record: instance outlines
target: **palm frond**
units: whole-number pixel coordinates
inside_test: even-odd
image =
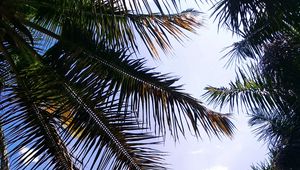
[[[263,164],[251,167],[254,169],[293,169],[300,166],[294,158],[299,152],[300,145],[299,134],[299,102],[298,98],[299,94],[299,83],[298,79],[299,73],[299,38],[279,33],[278,36],[275,36],[270,39],[264,37],[260,39],[266,41],[263,50],[263,55],[257,57],[257,61],[247,65],[246,71],[239,72],[236,82],[231,82],[229,88],[221,88],[207,87],[208,92],[205,94],[210,101],[222,106],[229,103],[231,109],[232,107],[243,105],[251,111],[249,124],[256,127],[254,131],[258,135],[258,139],[266,141],[269,145],[271,164]],[[245,50],[253,50],[246,46]],[[252,55],[245,54],[247,58]],[[259,39],[261,37],[255,37]]]
[[[272,166],[276,169],[293,169],[300,166],[294,157],[300,153],[299,126],[299,115],[293,112],[289,113],[283,112],[284,111],[275,110],[272,112],[267,112],[259,110],[256,110],[251,116],[249,123],[252,126],[256,126],[255,130],[254,130],[259,137],[259,140],[264,140],[268,143],[270,147],[270,151]]]
[[[263,55],[255,58],[255,61],[251,62],[248,61],[247,65],[243,66],[245,71],[239,73],[236,82],[231,82],[229,88],[219,88],[209,87],[207,88],[210,92],[212,102],[217,100],[222,105],[225,103],[233,103],[229,105],[232,106],[234,101],[229,99],[237,97],[236,100],[240,100],[241,103],[245,103],[248,108],[255,108],[259,106],[257,102],[261,103],[263,105],[268,102],[263,100],[261,101],[257,100],[250,94],[258,92],[257,95],[270,101],[269,103],[272,107],[275,105],[282,110],[286,110],[290,111],[292,106],[292,110],[298,109],[297,104],[298,100],[296,96],[300,94],[298,88],[299,84],[299,66],[298,68],[299,60],[299,42],[297,37],[292,38],[287,36],[281,35],[264,46]],[[242,49],[245,55],[250,56],[249,54],[245,54],[248,51],[252,49],[247,45],[244,47],[246,51]],[[240,99],[237,94],[243,94]],[[247,84],[254,84],[252,85],[247,87]],[[271,98],[267,97],[269,95],[273,96]],[[216,96],[213,100],[212,96]],[[244,73],[249,72],[249,75]],[[207,92],[207,97],[209,96]],[[249,94],[247,98],[247,94]]]
[[[43,85],[40,78],[50,75],[36,76],[33,78],[37,81],[32,81],[31,88],[38,87],[44,87],[40,90],[34,89],[34,94],[23,93],[23,89],[15,89],[20,93],[11,94],[10,98],[11,102],[6,104],[6,108],[11,108],[11,110],[7,110],[4,115],[8,115],[5,120],[7,134],[10,143],[12,143],[10,152],[12,156],[16,155],[16,160],[20,162],[13,164],[13,168],[25,168],[38,158],[39,160],[31,169],[45,168],[66,169],[76,168],[74,164],[68,164],[70,161],[75,162],[71,157],[67,158],[69,154],[65,145],[66,140],[77,140],[77,144],[69,143],[70,146],[76,148],[74,152],[83,154],[82,159],[88,158],[95,155],[91,162],[87,161],[87,165],[95,166],[101,169],[105,167],[110,166],[117,169],[123,167],[138,169],[148,168],[153,169],[161,169],[164,167],[159,163],[161,159],[158,151],[142,146],[151,144],[148,140],[154,137],[139,131],[140,127],[135,125],[136,121],[133,119],[119,117],[117,112],[108,111],[109,121],[105,123],[101,123],[105,119],[101,113],[97,114],[91,112],[91,108],[85,104],[77,97],[76,101],[79,109],[82,107],[82,111],[77,112],[73,111],[76,117],[73,117],[70,127],[65,127],[60,131],[54,130],[60,125],[58,123],[67,119],[59,119],[60,112],[65,112],[65,109],[59,109],[54,114],[43,108],[52,107],[40,101],[45,97],[51,98],[47,102],[60,99],[60,96],[47,96],[55,92],[48,92],[43,88],[53,89],[46,80]],[[25,147],[32,148],[22,155],[17,155],[18,151]],[[36,105],[32,106],[34,110],[29,110],[31,101],[39,101],[39,106]],[[24,104],[25,99],[29,100],[27,96],[31,96],[29,102]],[[64,141],[60,136],[69,136]],[[26,71],[32,74],[35,69]],[[120,134],[119,128],[125,131]],[[106,109],[108,103],[102,105]],[[68,108],[66,102],[63,108]],[[81,130],[78,132],[78,124]],[[134,129],[137,133],[131,133]],[[80,133],[73,136],[71,134]],[[19,144],[15,146],[17,140]],[[79,155],[75,160],[79,160]],[[100,104],[96,105],[99,109]],[[114,148],[110,145],[116,145]],[[95,140],[98,142],[94,145]],[[24,159],[24,156],[29,158]]]
[[[131,47],[134,51],[138,50],[137,41],[137,36],[144,42],[150,53],[154,56],[158,57],[157,46],[167,53],[171,48],[171,44],[169,40],[169,35],[180,41],[186,36],[183,30],[186,30],[190,32],[195,32],[195,29],[202,25],[198,17],[199,12],[195,10],[189,9],[185,11],[165,14],[161,12],[157,13],[152,12],[148,13],[130,11],[120,5],[121,1],[99,1],[91,2],[73,3],[61,1],[46,1],[42,3],[37,2],[28,4],[26,2],[22,2],[34,9],[36,18],[21,18],[20,20],[32,29],[37,29],[32,24],[28,24],[28,21],[33,22],[38,25],[43,27],[49,31],[59,35],[65,22],[70,22],[76,25],[80,25],[81,29],[92,30],[95,38],[106,39],[106,43],[109,45],[116,46],[120,48]]]
[[[81,162],[82,166],[89,165],[91,168],[104,169],[111,166],[114,169],[124,168],[127,169],[142,169],[146,168],[155,169],[164,169],[160,152],[145,146],[157,143],[157,142],[152,143],[151,140],[156,138],[147,133],[142,132],[141,128],[137,122],[136,118],[118,111],[119,104],[107,100],[107,92],[102,90],[108,89],[100,82],[86,86],[82,84],[78,84],[77,80],[73,80],[64,79],[65,75],[60,74],[59,69],[53,72],[53,68],[41,67],[30,71],[31,77],[34,77],[35,82],[39,82],[38,87],[49,89],[47,94],[51,96],[44,102],[37,102],[43,104],[40,108],[44,108],[43,110],[51,114],[56,123],[56,126],[61,127],[59,131],[66,145],[73,148],[71,153],[76,153],[75,158]],[[96,91],[89,89],[90,85],[99,90]],[[45,94],[38,94],[45,97]],[[100,87],[95,84],[100,84]]]
[[[0,52],[0,111],[1,109],[0,116],[0,169],[7,170],[9,170],[9,161],[7,149],[7,142],[5,137],[3,125],[2,120],[4,120],[5,116],[3,112],[3,102],[7,85],[10,81],[8,80],[10,80],[7,68],[8,67],[7,64],[4,59],[3,53]]]
[[[86,42],[81,50],[77,47],[67,46],[62,42],[58,43],[46,53],[45,57],[49,60],[56,69],[64,67],[63,74],[77,81],[77,83],[83,82],[84,83],[89,80],[93,80],[93,84],[98,81],[108,84],[113,97],[118,97],[119,103],[127,105],[130,110],[136,110],[138,114],[142,111],[144,120],[149,124],[152,115],[160,130],[160,133],[165,134],[166,127],[169,127],[170,132],[177,137],[179,131],[184,135],[183,124],[184,119],[186,124],[191,126],[196,135],[200,135],[199,133],[198,122],[202,125],[208,133],[213,132],[214,134],[223,133],[230,135],[232,131],[231,124],[226,117],[226,115],[222,115],[207,109],[196,99],[185,93],[181,92],[181,86],[176,86],[172,85],[178,80],[164,75],[162,75],[144,67],[144,60],[134,60],[121,51],[116,51],[107,49],[104,44],[89,43],[84,40],[77,40],[73,39],[72,42]],[[226,124],[221,123],[216,126],[211,125],[213,117]],[[85,70],[82,72],[76,73],[77,70]],[[68,34],[72,35],[71,31],[67,31]],[[86,60],[81,60],[81,58],[86,58]],[[75,33],[79,36],[80,32]],[[72,53],[63,52],[68,51]]]
[[[252,1],[244,0],[235,1],[231,0],[223,0],[214,5],[214,11],[215,19],[219,19],[219,24],[224,25],[230,29],[236,34],[240,36],[242,40],[233,44],[231,50],[225,56],[230,56],[229,65],[233,61],[242,61],[246,59],[258,59],[264,55],[264,48],[269,44],[283,36],[299,37],[299,24],[300,17],[298,12],[300,7],[299,2],[290,1],[280,2],[271,2],[263,0]]]
[[[257,165],[251,165],[251,170],[274,170],[272,167],[271,163],[269,161],[265,161],[265,162],[258,163]]]
[[[80,126],[84,125],[88,130],[83,132],[92,135],[87,131],[93,131],[98,133],[92,133],[93,136],[85,136],[75,143],[82,144],[88,148],[79,148],[80,155],[75,160],[88,158],[91,153],[94,157],[91,162],[89,157],[87,163],[93,167],[96,166],[100,168],[111,166],[118,169],[124,167],[138,169],[148,168],[153,169],[163,169],[162,159],[160,155],[155,155],[159,152],[150,148],[141,146],[152,144],[148,140],[155,138],[148,134],[139,132],[140,127],[132,123],[134,119],[130,120],[118,118],[123,122],[120,131],[114,125],[116,120],[112,119],[110,123],[102,113],[101,109],[96,109],[107,96],[100,96],[102,87],[97,86],[87,94],[89,98],[85,95],[86,91],[91,89],[80,87],[81,91],[75,90],[68,85],[69,80],[63,84],[63,79],[57,79],[58,77],[52,69],[45,70],[40,64],[29,65],[20,62],[18,69],[27,68],[22,71],[23,80],[30,83],[27,87],[33,88],[28,93],[26,89],[18,87],[12,92],[13,96],[7,98],[20,98],[19,100],[7,103],[6,107],[12,107],[17,103],[17,112],[13,109],[3,115],[12,115],[12,118],[6,118],[9,128],[8,133],[13,135],[8,137],[15,142],[17,141],[22,142],[11,151],[12,155],[16,155],[16,152],[26,146],[32,147],[33,151],[26,152],[25,155],[31,158],[24,164],[20,163],[13,166],[26,168],[38,155],[42,157],[32,168],[48,167],[46,168],[58,168],[65,166],[63,169],[76,168],[73,162],[75,162],[69,153],[63,141],[60,136],[65,135],[68,131],[64,130],[63,132],[56,130],[57,122],[53,120],[53,114],[44,108],[57,108],[57,103],[61,103],[64,108],[54,114],[63,115],[67,107],[69,110],[73,107],[82,108],[83,112],[75,113],[83,116],[73,118]],[[61,94],[69,96],[69,100],[74,101],[71,103],[61,102],[68,99]],[[67,141],[77,129],[67,134]],[[105,107],[111,108],[113,103],[107,102]],[[18,137],[14,137],[23,131],[29,131]],[[22,161],[22,156],[17,156],[16,161]],[[36,114],[29,114],[29,117],[24,115],[31,111]],[[30,101],[23,106],[22,104],[26,99]],[[78,149],[77,145],[75,147],[73,143],[68,145]],[[92,144],[97,140],[97,147]],[[58,150],[61,154],[64,150],[64,155],[59,155]],[[56,119],[60,122],[66,119]],[[18,82],[17,84],[24,84],[25,82]],[[97,159],[102,155],[102,159]],[[67,76],[63,73],[62,77]],[[85,96],[83,100],[81,95]],[[133,130],[138,132],[132,133]],[[87,105],[86,101],[90,101]],[[121,133],[122,129],[126,129]],[[38,133],[41,131],[46,133]],[[114,114],[119,113],[115,111]],[[38,136],[43,135],[44,137]]]
[[[247,63],[247,60],[252,60],[256,61],[263,56],[265,51],[265,47],[273,41],[281,37],[282,37],[282,33],[273,30],[277,29],[275,28],[270,24],[266,24],[269,21],[263,20],[262,21],[254,23],[250,26],[249,31],[246,31],[239,33],[242,39],[242,40],[236,42],[230,47],[228,47],[232,49],[223,57],[229,57],[228,64],[227,62],[228,65],[233,64]],[[272,32],[272,34],[269,33]]]
[[[238,33],[242,30],[248,30],[249,26],[250,28],[254,22],[255,23],[263,18],[267,18],[267,24],[272,22],[272,25],[276,27],[280,26],[289,25],[289,28],[292,33],[294,28],[299,28],[299,23],[293,22],[299,20],[299,12],[298,14],[300,3],[296,0],[290,0],[283,2],[279,1],[257,0],[253,1],[245,0],[221,0],[216,3],[213,8],[213,15],[215,15],[215,19],[219,19],[219,25],[224,25],[232,30],[233,32]]]
[[[3,170],[8,170],[9,168],[9,162],[7,153],[7,149],[6,140],[5,140],[3,131],[2,124],[0,124],[0,168]]]
[[[260,76],[259,72],[255,71],[254,72],[255,68],[252,68],[252,72],[247,74],[245,71],[240,70],[235,82],[230,82],[228,87],[222,87],[218,88],[209,86],[204,89],[207,91],[204,95],[209,103],[222,108],[226,105],[229,104],[230,109],[233,110],[233,108],[244,108],[241,106],[245,106],[246,108],[251,110],[255,108],[260,108],[264,110],[271,110],[277,107],[277,103],[271,91],[271,87],[267,85],[269,80],[261,76]]]
[[[271,146],[275,146],[283,142],[282,141],[282,140],[287,138],[288,133],[292,131],[289,129],[293,127],[291,120],[293,116],[292,114],[286,114],[280,113],[277,109],[272,112],[268,112],[257,109],[250,115],[251,117],[249,121],[250,126],[257,126],[254,131],[259,136],[258,140],[264,140],[270,144]]]
[[[72,120],[68,129],[71,131],[78,132],[73,135],[79,139],[73,147],[79,152],[83,160],[88,157],[92,158],[91,162],[88,161],[86,164],[91,164],[92,170],[96,165],[98,169],[105,169],[108,165],[113,169],[118,169],[122,167],[128,167],[125,169],[142,169],[146,168],[155,169],[164,169],[160,152],[144,146],[152,144],[148,140],[155,138],[149,134],[141,132],[140,127],[137,123],[134,117],[127,116],[117,111],[117,105],[110,102],[106,103],[102,103],[97,99],[97,106],[90,105],[93,101],[88,103],[83,101],[90,101],[86,96],[83,100],[78,93],[69,86],[65,85],[67,90],[75,100],[78,106],[76,114]],[[107,104],[110,104],[109,109],[105,110],[107,108]],[[90,145],[95,142],[98,143],[95,145]],[[68,134],[69,140],[72,140]],[[106,153],[102,151],[106,149]],[[107,98],[103,98],[104,101]],[[150,160],[149,157],[153,157]]]
[[[15,155],[18,151],[24,147],[29,147],[33,148],[34,152],[29,151],[23,154],[29,158],[22,161],[23,155],[16,156],[16,162],[12,166],[15,168],[25,168],[39,155],[43,158],[34,165],[33,169],[39,168],[41,166],[45,166],[45,161],[50,163],[45,167],[60,169],[74,169],[72,161],[67,149],[62,142],[58,134],[50,120],[48,115],[39,108],[37,102],[43,93],[40,89],[35,88],[30,79],[24,79],[26,74],[20,72],[19,69],[12,61],[14,61],[8,52],[5,56],[12,67],[12,72],[14,73],[15,85],[11,84],[10,88],[6,97],[5,108],[1,108],[6,112],[3,115],[3,121],[5,121],[5,133],[9,134],[7,138],[8,142],[17,141],[18,144],[10,145],[11,149],[10,154]],[[21,162],[25,160],[25,164]]]

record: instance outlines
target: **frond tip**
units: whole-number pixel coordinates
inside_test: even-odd
[[[233,137],[235,127],[233,123],[230,121],[231,115],[232,114],[222,114],[211,111],[209,111],[208,117],[212,123],[212,127],[218,130],[216,131],[220,133],[221,133],[231,138]]]

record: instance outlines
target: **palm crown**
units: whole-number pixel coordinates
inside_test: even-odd
[[[1,169],[18,168],[27,169],[31,162],[36,162],[30,169],[79,169],[87,167],[91,169],[164,169],[163,154],[149,147],[150,144],[158,143],[158,136],[164,135],[169,131],[176,140],[179,134],[184,134],[188,130],[200,137],[200,124],[208,134],[219,134],[232,135],[233,126],[227,116],[212,111],[203,106],[201,102],[182,91],[181,86],[173,84],[178,80],[165,74],[154,72],[152,68],[145,67],[145,60],[132,57],[129,53],[138,51],[136,38],[140,37],[152,55],[157,56],[157,46],[166,51],[172,48],[168,36],[172,36],[179,40],[184,36],[183,30],[192,31],[199,26],[199,22],[194,17],[199,12],[192,10],[178,12],[178,1],[166,2],[153,1],[158,13],[153,12],[153,7],[146,1],[140,1],[98,0],[94,1],[78,0],[74,1],[66,0],[59,1],[53,0],[33,1],[15,0],[5,0],[0,2],[0,30],[1,34],[0,55],[1,101],[0,128],[0,149]],[[146,130],[155,124],[155,136]],[[18,152],[26,146],[29,150],[22,154]]]

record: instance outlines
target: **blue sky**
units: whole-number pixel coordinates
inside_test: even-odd
[[[218,33],[217,23],[213,23],[209,17],[208,6],[200,4],[201,10],[207,14],[204,15],[205,21],[205,26],[199,29],[197,35],[189,34],[190,40],[185,41],[183,46],[176,42],[173,43],[174,47],[173,54],[169,55],[161,54],[161,61],[150,61],[151,64],[157,66],[159,71],[181,77],[180,83],[184,85],[185,91],[200,99],[204,102],[204,99],[200,97],[206,91],[202,90],[208,85],[217,86],[217,87],[226,85],[235,78],[234,67],[226,69],[224,66],[227,61],[226,59],[221,59],[225,52],[221,52],[226,47],[230,46],[237,38],[232,36],[232,33],[221,28]],[[197,139],[191,135],[187,135],[186,139],[182,138],[179,143],[175,143],[171,138],[168,138],[163,146],[158,149],[169,152],[169,156],[166,158],[166,162],[171,164],[170,167],[175,170],[245,170],[250,169],[250,165],[264,161],[267,156],[267,146],[262,142],[258,142],[247,122],[248,118],[245,113],[241,112],[238,114],[234,114],[233,121],[237,128],[233,139],[223,138],[220,140],[216,137],[209,139],[203,132],[203,139]],[[182,9],[192,8],[199,9],[192,1],[182,2]],[[229,109],[224,109],[220,111],[226,113]],[[214,107],[205,104],[210,108]],[[141,53],[143,56],[147,53]]]

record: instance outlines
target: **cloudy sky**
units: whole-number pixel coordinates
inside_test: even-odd
[[[206,17],[205,26],[198,30],[198,35],[191,35],[189,40],[185,41],[183,46],[178,43],[174,43],[174,50],[172,55],[162,55],[161,61],[157,61],[152,64],[158,67],[158,70],[164,73],[171,73],[180,77],[180,83],[184,85],[185,91],[204,101],[201,96],[206,91],[202,90],[208,85],[217,86],[227,85],[230,80],[234,80],[235,75],[234,71],[234,67],[226,69],[224,66],[227,60],[220,58],[226,53],[221,51],[226,47],[230,46],[238,38],[232,37],[231,32],[221,29],[218,33],[217,24],[212,22],[213,19],[209,19],[209,12],[207,12],[208,7],[200,4],[202,11],[206,13]],[[220,140],[215,137],[209,139],[204,135],[202,140],[196,139],[191,135],[187,135],[186,139],[182,138],[179,143],[175,143],[171,138],[166,140],[165,145],[159,148],[170,153],[165,162],[172,164],[169,166],[175,170],[246,170],[250,169],[250,165],[264,160],[267,156],[267,149],[263,142],[258,142],[255,136],[247,123],[248,117],[240,111],[240,114],[234,114],[233,121],[237,128],[233,139],[224,138]],[[200,9],[191,1],[183,1],[182,9],[191,8]],[[222,112],[229,112],[225,108]],[[211,108],[212,106],[207,106]]]

